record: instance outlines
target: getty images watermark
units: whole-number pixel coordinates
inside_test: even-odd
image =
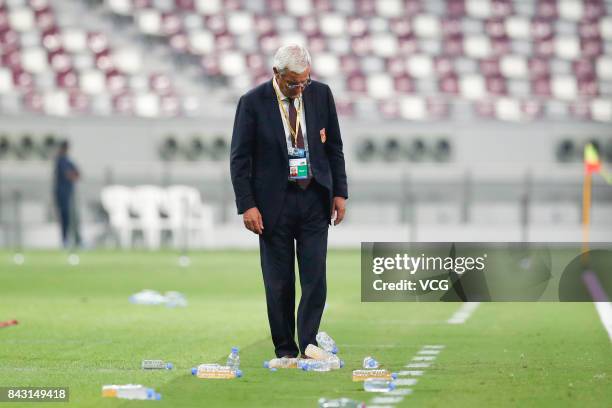
[[[612,266],[612,244],[598,244],[585,252],[582,244],[569,243],[386,243],[362,242],[361,265],[361,293],[363,302],[390,301],[594,301],[594,293],[607,293],[612,296],[612,280],[608,272]],[[593,291],[592,282],[602,289]]]

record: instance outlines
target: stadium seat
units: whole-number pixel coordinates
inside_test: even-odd
[[[119,245],[123,248],[127,248],[131,246],[132,238],[132,234],[134,227],[130,214],[130,207],[132,190],[126,186],[116,185],[113,185],[102,188],[100,197],[103,208],[107,212],[109,219],[109,226],[112,232],[118,235]]]
[[[168,218],[168,225],[172,233],[174,244],[176,248],[187,248],[189,244],[198,246],[211,244],[214,236],[213,208],[209,205],[204,204],[201,199],[200,194],[195,188],[187,186],[175,185],[166,188],[166,195],[163,203],[163,207],[167,214]]]

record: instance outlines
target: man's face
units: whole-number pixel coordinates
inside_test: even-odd
[[[300,74],[287,70],[282,74],[275,68],[273,69],[275,74],[276,79],[280,89],[283,94],[288,97],[293,98],[299,97],[305,88],[310,77],[310,66]]]

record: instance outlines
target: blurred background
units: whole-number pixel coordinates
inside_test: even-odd
[[[60,248],[62,243],[53,192],[54,166],[59,142],[70,141],[69,156],[81,172],[74,194],[84,248],[255,248],[258,237],[245,230],[235,208],[229,173],[229,146],[237,98],[271,76],[272,56],[279,46],[293,41],[307,45],[313,57],[313,78],[330,85],[335,96],[345,147],[350,196],[345,223],[330,231],[330,247],[357,247],[361,241],[581,241],[583,145],[594,143],[604,164],[612,162],[612,0],[599,0],[105,0],[0,0],[0,245],[6,248]],[[612,189],[600,178],[594,178],[591,240],[612,240]]]

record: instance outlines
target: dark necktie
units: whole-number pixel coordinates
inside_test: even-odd
[[[289,102],[289,117],[291,129],[295,130],[297,119],[297,111],[295,107],[293,98],[288,98]],[[302,127],[303,123],[300,123],[300,127],[295,141],[292,135],[292,144],[294,148],[296,147],[304,150],[304,139],[302,131]],[[310,183],[310,178],[309,174],[307,179],[301,179],[296,181],[299,187],[305,190]]]

